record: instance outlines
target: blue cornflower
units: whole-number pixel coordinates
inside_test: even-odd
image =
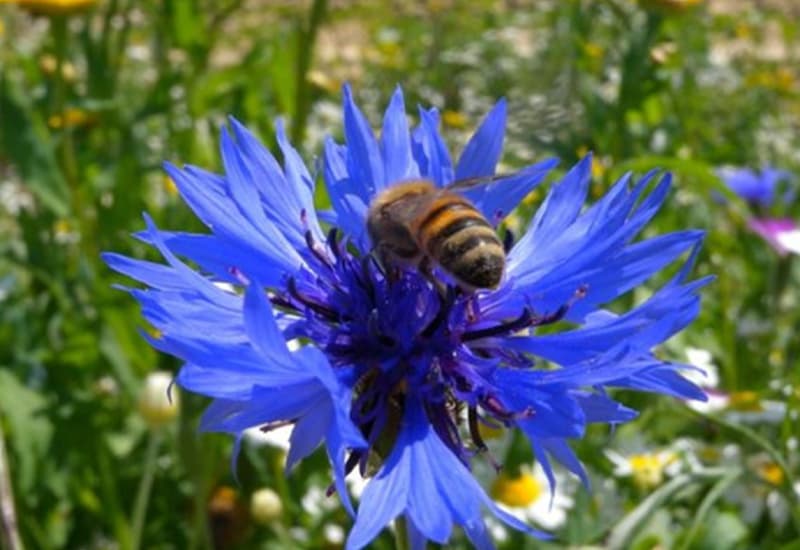
[[[787,171],[771,167],[766,167],[759,171],[748,168],[723,168],[718,170],[718,175],[731,190],[754,206],[767,207],[771,206],[776,198],[775,194],[781,184],[787,184],[791,179],[791,174]],[[789,202],[793,197],[791,190],[786,189],[782,198],[782,202]]]
[[[762,237],[781,256],[791,253],[800,254],[800,227],[793,218],[773,215],[776,210],[782,210],[795,199],[794,181],[791,172],[770,167],[758,171],[747,168],[725,168],[718,170],[718,175],[730,189],[750,204],[755,215],[747,221],[748,227],[755,233]],[[783,192],[776,196],[779,191]]]
[[[397,88],[385,115],[379,141],[345,87],[344,94],[344,146],[328,138],[323,161],[324,178],[334,210],[318,213],[313,205],[314,181],[278,122],[276,130],[283,166],[235,119],[220,141],[225,175],[216,175],[195,167],[165,167],[183,197],[211,232],[202,234],[161,231],[147,217],[147,230],[138,235],[164,255],[166,266],[107,253],[108,265],[150,287],[129,291],[140,301],[145,318],[159,331],[151,345],[186,361],[176,379],[185,389],[215,398],[202,419],[202,429],[235,433],[238,445],[244,429],[294,423],[287,469],[324,443],[333,468],[334,487],[352,514],[344,479],[356,468],[368,479],[346,547],[363,548],[392,520],[402,515],[415,548],[428,539],[444,544],[457,524],[478,548],[492,547],[482,516],[486,509],[516,529],[545,537],[500,509],[471,475],[470,463],[486,452],[478,424],[522,429],[552,485],[554,458],[586,482],[586,473],[567,441],[582,436],[588,423],[621,423],[636,417],[636,412],[614,401],[604,389],[613,386],[655,392],[687,399],[706,399],[702,391],[679,374],[688,367],[659,360],[650,350],[687,325],[699,313],[698,291],[709,279],[689,280],[689,272],[702,238],[700,231],[680,231],[633,242],[667,197],[671,178],[651,173],[635,183],[626,175],[597,202],[584,210],[592,159],[584,158],[553,186],[527,229],[509,248],[504,276],[498,288],[470,293],[436,283],[413,267],[381,266],[375,260],[365,227],[367,207],[378,192],[400,181],[422,177],[442,186],[456,180],[493,174],[501,153],[507,105],[500,100],[469,141],[455,166],[438,130],[438,111],[419,109],[420,125],[409,130],[401,89]],[[545,160],[495,184],[467,192],[477,208],[495,225],[542,181],[555,162]],[[690,257],[667,283],[634,309],[618,315],[602,308],[689,252]],[[536,327],[564,319],[567,329],[539,334]],[[306,343],[290,352],[286,341]]]

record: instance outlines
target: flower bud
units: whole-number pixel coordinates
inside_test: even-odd
[[[278,519],[282,514],[282,503],[278,494],[270,488],[261,488],[253,493],[251,497],[250,506],[251,515],[254,521],[259,524],[264,525],[268,524]]]
[[[175,388],[170,389],[173,378],[171,373],[163,371],[154,371],[147,375],[140,393],[138,403],[138,410],[150,428],[157,428],[167,423],[174,418],[178,411],[179,405],[179,396]]]

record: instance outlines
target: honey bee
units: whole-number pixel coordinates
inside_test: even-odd
[[[418,265],[421,271],[429,273],[431,266],[437,265],[454,279],[461,288],[470,291],[496,288],[502,279],[506,259],[505,250],[492,225],[467,198],[455,191],[489,181],[494,178],[478,178],[456,182],[449,187],[439,188],[431,180],[417,179],[392,185],[377,195],[370,205],[367,218],[367,230],[382,259],[405,265]]]

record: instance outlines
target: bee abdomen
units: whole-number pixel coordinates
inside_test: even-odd
[[[499,284],[502,277],[505,261],[505,254],[501,243],[492,229],[481,226],[470,226],[454,233],[442,243],[440,252],[436,257],[442,267],[463,283],[474,288],[494,288]]]
[[[422,248],[430,255],[437,258],[444,244],[449,242],[451,246],[459,241],[465,236],[486,235],[489,240],[494,236],[494,230],[490,224],[476,212],[464,211],[450,215],[435,227],[430,227],[427,231],[423,231],[419,238]]]

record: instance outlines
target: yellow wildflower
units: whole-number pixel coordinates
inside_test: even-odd
[[[48,119],[48,124],[52,129],[73,128],[84,127],[89,126],[96,121],[96,116],[88,111],[79,108],[69,107],[62,113],[51,115]]]
[[[46,15],[50,16],[57,15],[67,15],[84,11],[96,4],[96,0],[13,0],[12,2],[28,12],[38,15]]]
[[[445,126],[453,128],[460,129],[465,127],[468,121],[467,117],[462,112],[448,109],[443,111],[442,116],[442,120]]]
[[[784,480],[784,473],[780,466],[774,462],[768,461],[760,465],[757,470],[759,477],[768,483],[774,486],[780,486]]]
[[[763,411],[763,407],[758,393],[747,390],[745,391],[732,392],[729,396],[729,403],[728,408],[739,411],[758,412]]]
[[[504,473],[499,475],[492,485],[491,493],[495,500],[508,506],[513,507],[526,507],[537,500],[544,491],[543,485],[529,472],[522,471],[518,476],[513,477]]]

